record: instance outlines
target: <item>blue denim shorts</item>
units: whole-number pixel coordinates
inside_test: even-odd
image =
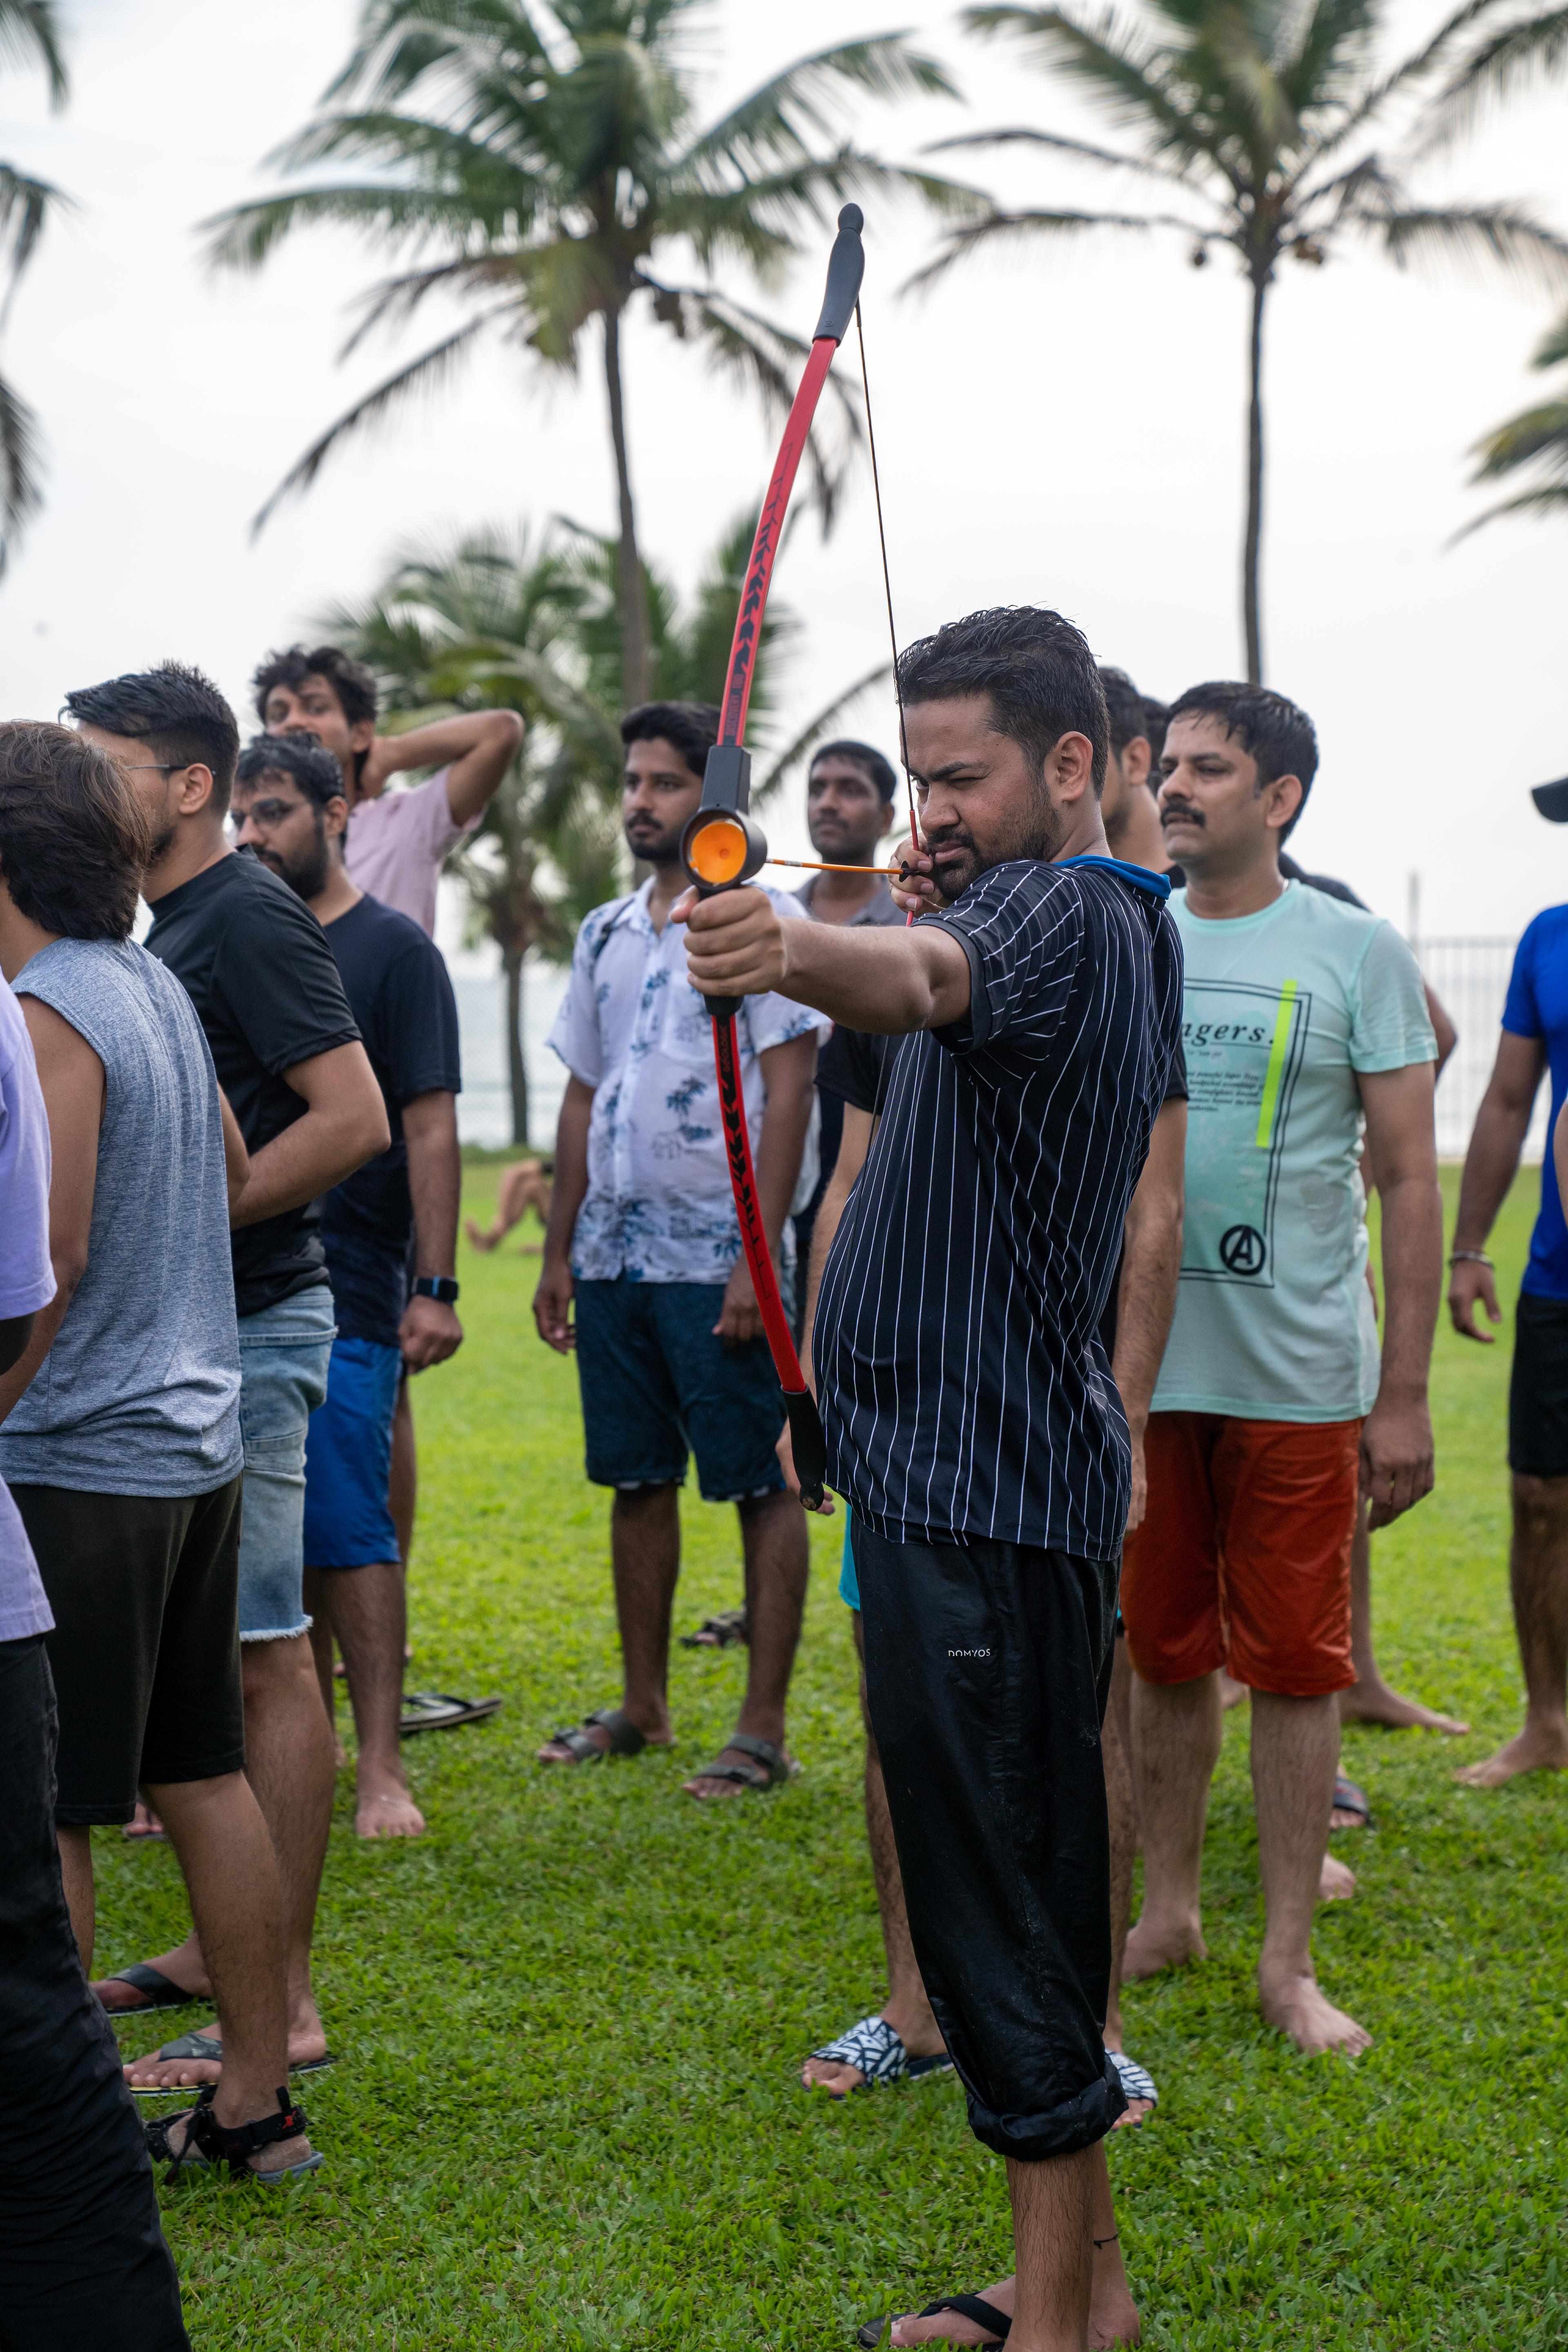
[[[724,1285],[634,1282],[624,1276],[613,1281],[575,1282],[576,1352],[582,1392],[588,1478],[620,1489],[684,1482],[689,1454],[695,1455],[701,1496],[710,1502],[737,1501],[782,1490],[784,1483],[775,1449],[784,1421],[783,1395],[763,1339],[731,1348],[713,1334],[724,1297]]]
[[[242,1642],[289,1638],[309,1631],[302,1598],[305,1446],[310,1416],[324,1399],[334,1323],[332,1293],[324,1282],[238,1320],[241,1379],[240,1413],[244,1457],[243,1508],[238,1573],[239,1631]]]
[[[399,1545],[388,1506],[393,1423],[403,1366],[401,1349],[380,1342],[341,1336],[332,1342],[325,1401],[310,1419],[305,1455],[304,1559],[311,1568],[349,1569],[399,1560]]]

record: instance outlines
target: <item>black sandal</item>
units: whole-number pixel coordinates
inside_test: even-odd
[[[682,1647],[723,1649],[735,1644],[744,1645],[749,1643],[749,1621],[747,1610],[742,1606],[705,1619],[695,1633],[679,1636],[679,1643]]]
[[[290,2105],[286,2087],[277,2091],[279,2113],[233,2128],[221,2126],[211,2110],[216,2086],[209,2085],[202,2090],[195,2108],[149,2123],[145,2127],[147,2149],[153,2161],[169,2163],[168,2182],[174,2182],[183,2169],[204,2170],[226,2160],[232,2171],[271,2188],[311,2174],[324,2167],[325,2158],[316,2151],[296,2163],[260,2174],[247,2160],[261,2148],[306,2133],[307,2118],[303,2107]],[[188,2126],[183,2145],[177,2151],[168,2138],[172,2126],[184,2121]]]
[[[621,1710],[606,1707],[584,1717],[582,1727],[570,1727],[555,1730],[551,1736],[551,1743],[566,1747],[574,1764],[596,1763],[606,1755],[632,1757],[640,1753],[648,1744],[647,1738]],[[588,1726],[602,1726],[609,1733],[608,1746],[604,1748],[588,1737]]]
[[[758,1760],[753,1764],[714,1764],[702,1769],[692,1778],[734,1781],[754,1790],[764,1791],[790,1780],[800,1769],[776,1744],[736,1731],[724,1743],[724,1749],[736,1749]]]
[[[952,2312],[993,2331],[997,2342],[1005,2342],[1011,2332],[1012,2317],[981,2296],[968,2294],[960,2294],[928,2304],[916,2316],[924,2317]],[[856,2339],[858,2345],[871,2348],[881,2345],[889,2326],[889,2316],[885,2316],[860,2327]]]
[[[187,1991],[150,1963],[135,1962],[100,1980],[105,1984],[124,1983],[148,1997],[139,2004],[111,2007],[99,1996],[100,2005],[109,2018],[115,2020],[147,2015],[153,2011],[192,2005],[212,1997]]]

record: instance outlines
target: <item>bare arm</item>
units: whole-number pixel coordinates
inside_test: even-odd
[[[524,725],[520,714],[500,709],[449,719],[396,736],[378,737],[371,747],[359,784],[362,795],[379,795],[391,775],[417,768],[447,769],[447,794],[453,824],[463,825],[481,814],[495,793],[523,738]]]
[[[250,1160],[239,1126],[226,1097],[220,1086],[218,1092],[225,1155],[228,1208],[231,1224],[235,1218],[235,1211],[249,1178]]]
[[[307,1112],[251,1158],[248,1178],[231,1211],[231,1223],[237,1228],[253,1224],[314,1200],[389,1147],[390,1133],[381,1091],[363,1045],[356,1041],[293,1065],[282,1073],[285,1082],[307,1103]]]
[[[1372,1500],[1371,1527],[1384,1526],[1431,1491],[1435,1476],[1427,1384],[1442,1277],[1442,1202],[1437,1179],[1433,1113],[1434,1067],[1428,1062],[1385,1072],[1358,1075],[1374,1181],[1382,1201],[1382,1254],[1384,1301],[1382,1370],[1377,1399],[1363,1428],[1361,1494]]]
[[[1113,1374],[1128,1422],[1132,1445],[1132,1487],[1127,1527],[1130,1531],[1142,1525],[1146,1501],[1143,1443],[1151,1402],[1176,1304],[1182,1258],[1187,1103],[1174,1097],[1163,1105],[1153,1123],[1147,1160],[1125,1219],[1123,1260],[1119,1286]]]
[[[815,1031],[763,1051],[758,1057],[765,1091],[763,1117],[754,1152],[758,1201],[767,1243],[776,1260],[783,1226],[796,1183],[815,1094],[815,1077],[819,1042]],[[740,1345],[761,1335],[763,1325],[749,1269],[743,1255],[738,1258],[728,1281],[715,1333],[728,1344]]]
[[[1479,1110],[1465,1162],[1452,1251],[1481,1251],[1515,1175],[1547,1058],[1544,1042],[1501,1032],[1493,1072]],[[1454,1328],[1463,1336],[1491,1345],[1490,1336],[1476,1326],[1475,1308],[1479,1301],[1493,1326],[1501,1321],[1492,1268],[1470,1259],[1461,1259],[1450,1266],[1448,1306]]]
[[[778,992],[825,1012],[846,1025],[871,1033],[899,1034],[952,1024],[970,1009],[971,978],[968,958],[956,937],[934,925],[907,929],[834,926],[782,919],[763,891],[741,888],[701,899],[692,891],[677,901],[671,915],[688,923],[688,975],[700,992],[715,995]]]
[[[570,1265],[571,1240],[588,1184],[588,1136],[595,1089],[576,1076],[569,1078],[559,1118],[550,1212],[543,1245],[541,1277],[532,1304],[539,1334],[556,1352],[568,1353],[575,1343],[570,1311],[574,1286]]]
[[[1437,1047],[1435,1080],[1440,1077],[1444,1068],[1457,1048],[1458,1034],[1451,1018],[1429,984],[1423,982],[1428,1016],[1432,1024]]]
[[[454,1276],[461,1174],[455,1095],[449,1091],[435,1090],[411,1098],[401,1107],[415,1225],[416,1273],[422,1276]],[[422,1295],[410,1298],[398,1331],[405,1362],[410,1371],[418,1371],[448,1359],[462,1342],[463,1330],[455,1307]]]
[[[5,1419],[30,1382],[52,1343],[87,1267],[105,1087],[103,1065],[92,1048],[63,1017],[34,996],[18,999],[31,1039],[50,1133],[49,1249],[57,1288],[55,1297],[33,1317],[26,1343],[0,1379],[0,1422]]]
[[[0,1319],[0,1376],[9,1371],[26,1351],[36,1318],[36,1310],[22,1315]]]

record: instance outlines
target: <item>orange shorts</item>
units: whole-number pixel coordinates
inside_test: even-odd
[[[1352,1685],[1350,1560],[1358,1496],[1360,1419],[1321,1424],[1268,1422],[1178,1411],[1152,1413],[1144,1440],[1149,1499],[1142,1525],[1125,1538],[1121,1598],[1131,1664],[1145,1682],[1168,1685],[1195,1679],[1224,1666],[1248,1687],[1279,1695],[1313,1697]]]

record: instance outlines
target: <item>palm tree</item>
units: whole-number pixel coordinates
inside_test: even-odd
[[[540,534],[480,530],[445,544],[411,544],[395,552],[386,578],[367,600],[323,613],[319,629],[376,671],[387,709],[410,727],[448,711],[495,706],[523,709],[530,722],[523,744],[473,844],[453,860],[479,933],[496,941],[503,967],[513,1141],[525,1145],[530,1132],[522,1013],[527,956],[567,963],[581,918],[625,886],[627,861],[621,823],[622,648],[616,605],[618,544],[559,520]],[[757,518],[739,518],[710,554],[692,597],[683,605],[658,572],[646,574],[651,691],[661,698],[719,699],[737,602]],[[775,599],[765,617],[752,700],[752,740],[766,750],[781,660],[799,629],[795,616]],[[885,666],[856,683],[774,753],[752,795],[759,802],[776,790],[816,740],[834,729],[854,698],[885,674]]]
[[[41,456],[36,415],[5,376],[0,374],[0,576],[4,573],[21,532],[41,507]],[[36,249],[49,212],[64,209],[69,201],[47,183],[28,177],[9,163],[0,163],[0,269],[7,282],[0,307],[0,331],[5,325],[17,284]],[[0,0],[0,64],[37,65],[46,74],[52,105],[62,105],[68,91],[58,10],[53,0]]]
[[[1568,386],[1566,383],[1561,394],[1507,421],[1476,446],[1480,462],[1472,479],[1476,482],[1501,480],[1523,471],[1533,472],[1535,478],[1515,495],[1487,509],[1458,535],[1463,537],[1500,515],[1560,511],[1568,507]],[[1568,364],[1568,317],[1565,313],[1539,346],[1531,364],[1542,370]]]
[[[891,171],[839,135],[838,105],[847,95],[953,94],[945,72],[898,36],[847,42],[795,63],[705,128],[696,128],[689,45],[706,0],[552,0],[548,11],[525,0],[363,0],[357,47],[310,125],[274,158],[287,168],[370,163],[379,175],[364,182],[331,178],[234,209],[209,223],[214,260],[255,268],[289,233],[313,223],[346,224],[419,263],[371,288],[343,357],[378,323],[403,323],[437,291],[459,298],[471,315],[339,417],[300,459],[272,499],[307,488],[331,450],[418,392],[445,381],[454,362],[487,334],[525,346],[545,369],[576,373],[585,332],[597,324],[618,500],[618,600],[626,697],[636,703],[649,691],[651,636],[627,447],[623,326],[635,302],[777,411],[790,398],[805,344],[710,283],[682,283],[676,264],[693,262],[706,282],[720,264],[737,264],[764,290],[778,284],[808,227],[823,227],[830,203],[866,184],[913,186],[936,205],[971,201],[931,175]],[[825,529],[830,521],[842,457],[859,432],[853,395],[838,385],[839,454],[816,436],[808,457]]]
[[[1413,198],[1403,176],[1429,128],[1418,110],[1419,94],[1489,3],[1468,0],[1417,50],[1386,72],[1376,69],[1372,53],[1385,14],[1381,0],[1145,0],[1134,14],[1089,16],[1066,6],[985,5],[966,9],[964,22],[975,35],[1011,37],[1035,62],[1075,80],[1131,138],[1116,150],[1031,128],[1006,129],[942,142],[943,147],[1028,145],[1164,190],[1161,211],[994,210],[956,228],[916,282],[926,282],[984,247],[1072,235],[1095,227],[1175,231],[1197,268],[1218,247],[1233,248],[1250,290],[1247,509],[1241,581],[1247,675],[1256,683],[1264,674],[1259,586],[1264,480],[1263,354],[1266,304],[1282,255],[1318,268],[1351,236],[1367,239],[1398,267],[1430,254],[1491,261],[1568,283],[1568,243],[1518,204],[1434,205]],[[1397,106],[1411,117],[1400,156],[1386,159],[1375,142],[1376,126]]]

